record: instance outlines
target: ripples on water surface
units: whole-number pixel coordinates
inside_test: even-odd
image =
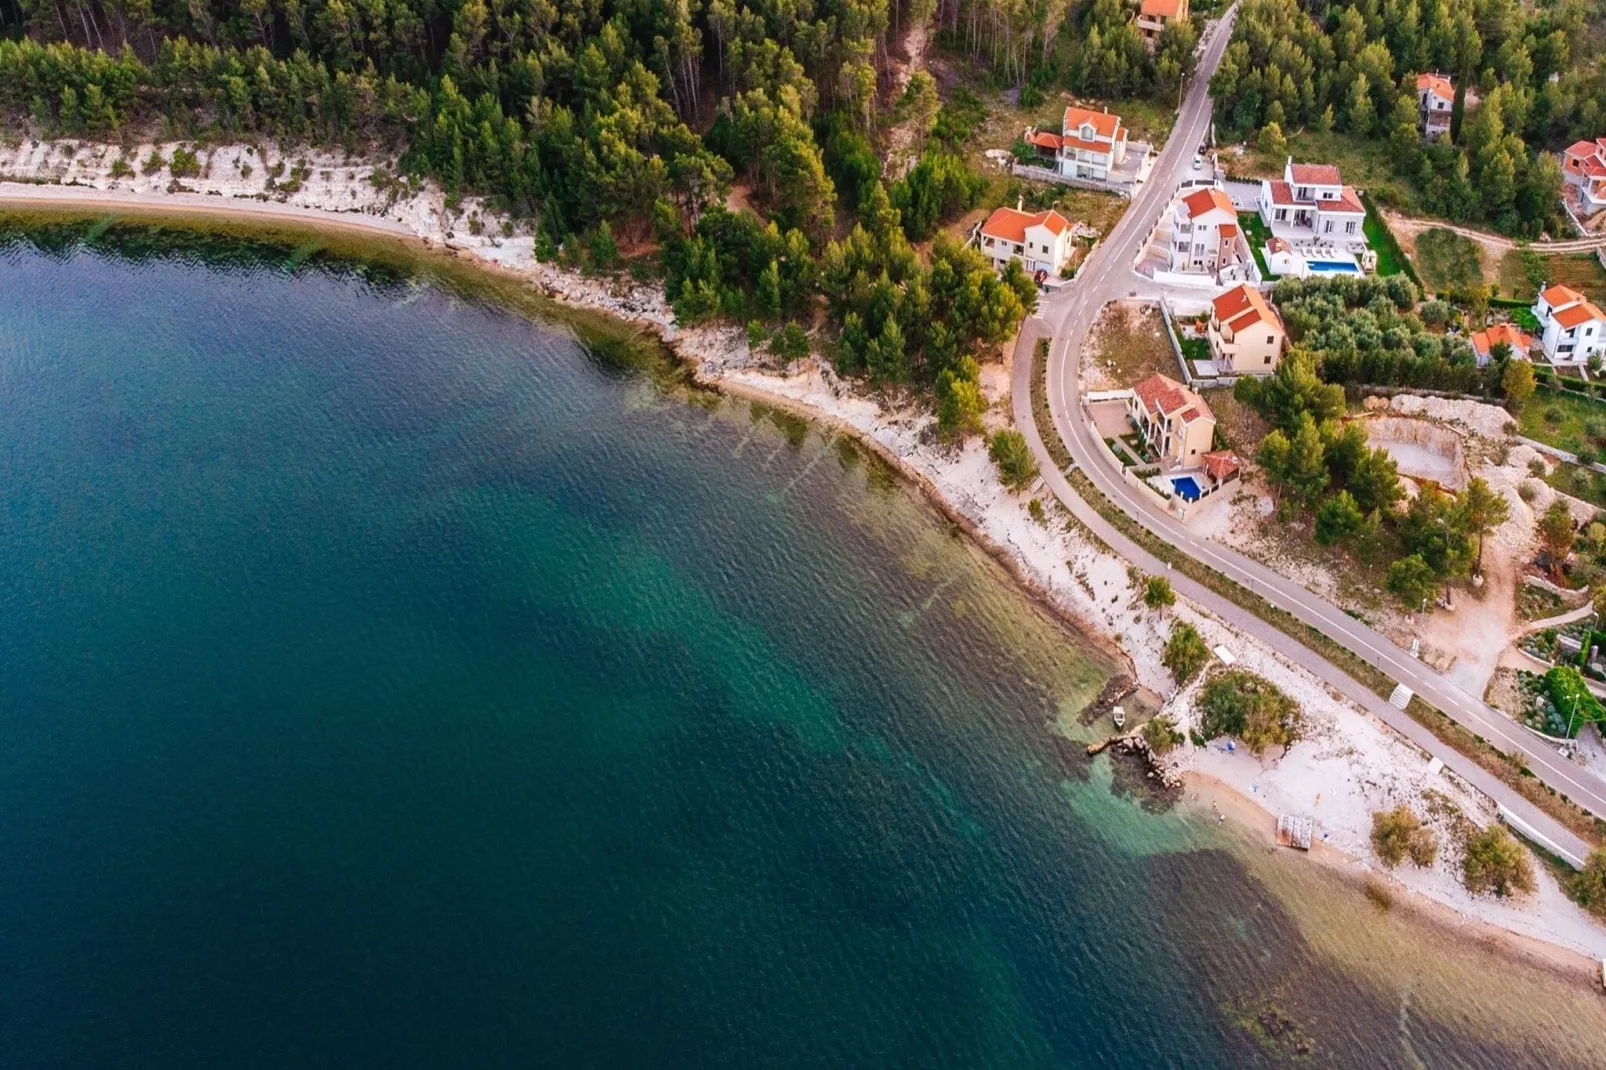
[[[659,387],[661,377],[588,351],[565,332],[419,284],[286,265],[313,250],[212,250],[206,258],[109,255],[143,237],[118,227],[90,248],[7,245],[0,261],[0,399],[6,479],[0,501],[0,1035],[7,1065],[1210,1066],[1281,1065],[1308,1041],[1310,1066],[1582,1066],[1602,1057],[1598,998],[1371,908],[1298,862],[1272,861],[1176,814],[1148,815],[1049,725],[1096,694],[1109,667],[1043,617],[932,513],[849,445],[764,410]]]

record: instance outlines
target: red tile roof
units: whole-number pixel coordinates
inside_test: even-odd
[[[1185,6],[1186,0],[1143,0],[1140,10],[1140,14],[1170,20],[1181,18],[1180,11]]]
[[[1112,148],[1112,142],[1087,140],[1074,136],[1067,136],[1062,139],[1065,146],[1103,153],[1109,153]]]
[[[1120,128],[1119,117],[1107,112],[1098,112],[1073,106],[1066,109],[1063,122],[1063,130],[1068,131],[1078,130],[1084,123],[1090,123],[1098,137],[1114,140]]]
[[[1221,210],[1233,218],[1237,218],[1230,197],[1223,191],[1215,186],[1197,190],[1182,199],[1190,218],[1197,218],[1212,210]]]
[[[1063,140],[1060,135],[1045,131],[1032,131],[1025,140],[1032,144],[1058,151],[1062,147]]]
[[[1132,388],[1135,394],[1146,410],[1166,414],[1179,414],[1185,423],[1202,416],[1213,418],[1210,408],[1196,393],[1174,380],[1156,372]]]
[[[1514,354],[1525,354],[1533,347],[1533,338],[1511,324],[1502,323],[1491,326],[1487,330],[1474,333],[1471,340],[1474,351],[1482,356],[1488,356],[1496,344],[1506,343],[1510,346]]]
[[[1554,318],[1562,327],[1570,329],[1592,320],[1606,321],[1606,314],[1588,300],[1564,307],[1556,312]]]
[[[1070,225],[1069,221],[1052,209],[1036,213],[1029,213],[1001,206],[993,212],[981,228],[981,234],[1018,243],[1024,242],[1026,229],[1033,226],[1043,225],[1058,237]]]
[[[1261,322],[1276,325],[1279,330],[1282,326],[1275,313],[1265,301],[1259,291],[1247,284],[1241,284],[1215,298],[1212,303],[1214,316],[1219,322],[1227,325],[1235,333]]]
[[[1352,186],[1342,186],[1340,198],[1336,201],[1327,201],[1319,202],[1324,212],[1341,212],[1365,215],[1365,208]]]
[[[1291,168],[1294,183],[1314,185],[1341,185],[1341,176],[1338,168],[1330,165],[1308,164],[1293,164]]]
[[[1435,73],[1424,73],[1417,76],[1416,85],[1418,92],[1425,90],[1431,90],[1435,95],[1447,100],[1453,100],[1454,94],[1453,84],[1448,77]]]
[[[1579,302],[1584,299],[1581,293],[1565,285],[1557,284],[1549,287],[1542,291],[1540,297],[1553,308],[1559,307]]]
[[[1570,156],[1586,158],[1599,155],[1606,154],[1606,138],[1599,138],[1594,141],[1580,140],[1571,145],[1564,151],[1566,156]]]
[[[1270,180],[1269,185],[1272,196],[1273,204],[1291,206],[1301,203],[1295,200],[1292,189],[1287,183],[1281,180]]]
[[[1227,451],[1214,451],[1201,456],[1201,462],[1206,472],[1219,484],[1240,470],[1240,461],[1235,455]]]

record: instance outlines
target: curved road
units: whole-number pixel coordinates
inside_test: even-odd
[[[1046,451],[1031,410],[1032,363],[1037,338],[1051,335],[1046,389],[1052,422],[1077,465],[1113,503],[1160,538],[1229,577],[1338,642],[1506,753],[1522,753],[1537,777],[1595,814],[1606,817],[1606,784],[1536,741],[1513,721],[1455,685],[1344,612],[1258,562],[1197,535],[1120,479],[1080,404],[1078,358],[1093,321],[1105,303],[1153,286],[1131,269],[1152,224],[1191,169],[1191,157],[1208,132],[1211,109],[1207,84],[1223,56],[1236,14],[1236,3],[1212,30],[1167,144],[1128,210],[1071,283],[1045,299],[1016,342],[1012,389],[1014,419],[1037,456],[1046,484],[1067,508],[1119,554],[1149,572],[1167,572],[1167,566],[1115,529],[1077,494]],[[1562,855],[1579,865],[1588,845],[1479,766],[1435,739],[1430,732],[1305,646],[1221,596],[1186,577],[1176,574],[1172,580],[1179,592],[1236,628],[1307,668],[1421,747],[1511,812]]]

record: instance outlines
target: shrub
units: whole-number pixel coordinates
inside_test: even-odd
[[[1156,716],[1143,726],[1144,737],[1152,752],[1157,755],[1164,755],[1181,743],[1184,737],[1176,728],[1175,723],[1168,715],[1161,714]]]
[[[1041,500],[1037,498],[1032,498],[1028,504],[1028,512],[1031,518],[1036,522],[1043,523],[1045,519],[1045,512]]]
[[[1012,490],[1022,490],[1038,476],[1038,467],[1023,436],[1018,430],[1006,429],[996,433],[989,442],[989,456],[998,467],[1002,481]]]
[[[132,177],[135,173],[134,169],[126,157],[120,156],[111,163],[110,172],[110,176],[114,178]]]
[[[770,340],[770,349],[778,356],[789,361],[801,359],[809,354],[811,347],[807,334],[801,326],[795,322],[790,322]]]
[[[153,148],[151,153],[144,163],[143,168],[143,172],[147,175],[152,175],[161,171],[166,165],[166,161],[158,149]]]
[[[1506,898],[1516,892],[1532,892],[1536,886],[1534,870],[1527,853],[1502,825],[1494,824],[1486,829],[1468,836],[1465,846],[1463,881],[1468,889],[1479,894],[1491,893]]]
[[[193,149],[183,146],[175,148],[170,168],[173,178],[188,177],[199,175],[200,171],[200,166],[197,154]]]
[[[1525,480],[1518,488],[1519,497],[1526,503],[1531,503],[1537,495],[1537,487],[1532,480]]]
[[[1179,686],[1184,685],[1195,676],[1210,658],[1209,650],[1195,628],[1190,624],[1183,622],[1174,626],[1162,653],[1162,664],[1168,669]]]
[[[1151,576],[1146,580],[1144,592],[1144,604],[1151,609],[1156,609],[1170,607],[1175,603],[1175,594],[1168,580],[1162,576]]]
[[[1298,705],[1288,696],[1267,680],[1244,670],[1227,670],[1208,680],[1200,695],[1201,730],[1208,739],[1226,735],[1237,736],[1257,754],[1268,746],[1287,746],[1296,739],[1302,715]]]
[[[1593,465],[1597,459],[1597,455],[1594,449],[1588,446],[1581,446],[1577,451],[1576,455],[1578,464],[1587,468]]]
[[[1599,723],[1606,720],[1606,709],[1595,695],[1589,691],[1579,670],[1569,665],[1557,665],[1548,670],[1543,677],[1546,693],[1559,714],[1575,729],[1583,724],[1592,721]]]
[[[1543,478],[1548,472],[1548,466],[1542,458],[1538,457],[1533,457],[1528,464],[1528,470],[1529,474],[1537,478]]]
[[[1556,425],[1564,421],[1564,412],[1558,407],[1553,405],[1546,408],[1543,414],[1545,421]]]
[[[1431,866],[1437,855],[1437,838],[1431,830],[1424,827],[1418,817],[1408,806],[1400,805],[1392,810],[1375,812],[1372,816],[1372,842],[1379,859],[1389,867],[1397,866],[1408,855],[1417,866]]]
[[[1590,912],[1606,918],[1606,850],[1597,847],[1587,857],[1584,868],[1571,878],[1568,891],[1572,898]]]

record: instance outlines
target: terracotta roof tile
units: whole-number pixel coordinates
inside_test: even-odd
[[[1183,198],[1183,202],[1188,212],[1190,218],[1197,218],[1213,210],[1223,211],[1233,218],[1237,217],[1229,196],[1219,187],[1208,187],[1196,191]]]
[[[1553,308],[1559,307],[1583,301],[1583,295],[1577,291],[1565,285],[1557,284],[1549,287],[1542,291],[1540,297]]]
[[[1064,131],[1073,131],[1078,129],[1085,123],[1090,124],[1098,136],[1105,139],[1115,139],[1120,128],[1119,116],[1106,112],[1096,112],[1088,109],[1068,107],[1064,115],[1063,126]]]
[[[1430,90],[1436,95],[1447,100],[1453,100],[1454,94],[1453,84],[1448,77],[1435,73],[1424,73],[1417,76],[1416,85],[1418,91]]]
[[[1202,455],[1201,463],[1208,474],[1219,483],[1239,471],[1241,465],[1239,460],[1233,453],[1226,451],[1214,451]]]
[[[1184,5],[1185,0],[1143,0],[1140,11],[1143,15],[1170,20],[1180,18],[1179,12]]]
[[[1570,329],[1592,320],[1601,320],[1606,321],[1606,315],[1591,302],[1584,301],[1564,307],[1556,312],[1554,318],[1562,327]]]
[[[1337,185],[1341,183],[1341,172],[1336,166],[1315,164],[1293,164],[1291,170],[1294,183],[1316,185]]]
[[[1034,213],[1029,213],[1006,207],[1000,207],[993,212],[981,228],[981,234],[1018,243],[1024,242],[1026,229],[1041,224],[1057,236],[1070,226],[1069,221],[1052,209]]]
[[[1157,411],[1167,414],[1181,414],[1183,421],[1188,422],[1203,416],[1213,418],[1210,408],[1201,397],[1180,383],[1161,374],[1155,373],[1139,383],[1133,389],[1135,394],[1146,410],[1153,412]]]
[[[1508,322],[1491,326],[1487,330],[1474,333],[1471,340],[1474,351],[1483,356],[1488,356],[1496,345],[1504,343],[1510,346],[1514,354],[1525,354],[1533,347],[1533,338]]]
[[[1228,325],[1235,333],[1258,322],[1273,324],[1280,330],[1283,325],[1258,290],[1247,284],[1241,284],[1215,298],[1212,303],[1213,312],[1217,320]]]

